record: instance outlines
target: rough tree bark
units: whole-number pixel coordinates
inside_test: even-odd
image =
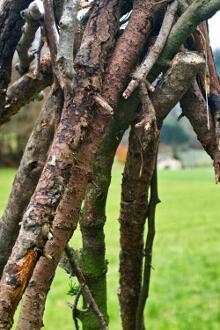
[[[103,84],[104,88],[102,95],[105,99],[109,101],[110,105],[115,106],[120,95],[127,82],[128,76],[138,59],[139,53],[143,46],[143,43],[146,37],[149,33],[152,26],[152,22],[150,20],[150,15],[148,6],[140,1],[137,1],[137,6],[135,11],[135,16],[133,16],[133,24],[137,24],[137,29],[134,29],[133,34],[134,39],[132,37],[132,30],[130,24],[126,30],[126,35],[122,35],[122,36],[119,40],[114,52],[112,56],[112,60],[109,65],[106,71],[106,75],[105,80]],[[155,15],[159,10],[156,5],[155,7],[152,1],[149,1],[150,8],[152,9]],[[144,7],[145,11],[149,14],[149,19],[146,19],[142,11]],[[121,51],[125,46],[129,51],[129,55],[127,51],[127,53],[121,53]],[[131,48],[130,46],[132,38],[133,39]],[[41,272],[42,270],[45,268],[41,268]]]
[[[0,56],[1,77],[0,90],[0,124],[8,121],[21,105],[34,98],[37,93],[53,81],[64,90],[64,105],[60,121],[46,161],[46,155],[53,136],[54,124],[50,123],[45,131],[42,123],[50,112],[44,116],[45,108],[31,137],[15,181],[14,187],[0,227],[0,235],[3,239],[4,256],[0,263],[1,269],[6,262],[18,232],[18,219],[22,221],[21,230],[4,270],[0,286],[0,329],[8,329],[12,326],[14,312],[31,277],[21,309],[21,314],[17,329],[41,329],[46,298],[60,257],[76,227],[82,202],[86,192],[85,202],[81,218],[81,227],[83,242],[81,261],[89,287],[101,311],[107,320],[105,247],[103,229],[105,221],[105,203],[110,182],[111,168],[115,151],[124,131],[136,116],[136,111],[139,100],[136,94],[132,97],[133,107],[127,116],[125,109],[125,102],[121,108],[119,99],[129,80],[129,76],[143,58],[149,38],[156,27],[157,32],[167,4],[162,1],[150,0],[143,1],[105,0],[94,2],[85,19],[87,23],[80,48],[75,59],[73,72],[73,29],[67,29],[69,46],[60,62],[56,57],[58,48],[63,46],[62,28],[67,27],[66,22],[61,22],[59,38],[56,25],[59,21],[50,0],[44,0],[45,10],[45,18],[44,25],[51,56],[52,69],[49,60],[41,63],[42,77],[36,77],[29,73],[24,76],[9,88],[12,57],[21,35],[21,27],[23,23],[20,17],[20,10],[27,7],[31,1],[17,1],[5,0],[0,6],[0,41],[3,51]],[[136,317],[141,284],[143,240],[143,232],[147,209],[147,195],[155,163],[158,141],[158,130],[150,140],[145,132],[142,136],[137,135],[138,127],[131,129],[129,152],[123,180],[121,215],[121,229],[120,300],[123,329],[142,329],[144,302],[139,310],[140,314]],[[220,7],[219,0],[195,0],[191,4],[184,12],[173,27],[160,58],[157,53],[150,63],[151,70],[148,78],[150,67],[143,77],[152,80],[159,72],[168,70],[149,99],[147,90],[142,79],[138,80],[142,89],[142,105],[145,96],[156,111],[157,125],[160,128],[166,115],[186,91],[204,61],[198,54],[187,52],[175,55],[199,22],[213,15]],[[220,155],[212,120],[210,132],[205,125],[205,102],[196,83],[181,101],[184,114],[189,118],[205,148],[214,160],[217,180],[220,179]],[[82,322],[84,330],[99,330],[100,325],[90,309],[77,313]],[[132,4],[133,9],[124,32],[118,30],[120,17],[131,9]],[[47,106],[52,102],[55,108],[61,108],[62,98],[59,91],[50,96]],[[174,0],[169,7],[172,20],[178,3]],[[187,109],[191,105],[202,108],[201,115]],[[18,202],[18,197],[26,181],[29,188]],[[28,38],[23,58],[25,63],[30,41]],[[44,132],[34,149],[33,142],[39,137],[39,130]],[[39,149],[43,151],[36,160],[32,160]],[[55,6],[62,7],[62,1],[54,1]],[[218,79],[214,79],[217,87],[214,92],[219,93]],[[9,242],[4,242],[10,231],[12,235]],[[28,176],[34,169],[35,173],[34,179]],[[59,104],[55,105],[52,96],[57,98]],[[45,144],[41,143],[45,136],[49,137]],[[89,303],[84,296],[84,308]],[[111,121],[112,109],[116,111]],[[100,149],[100,144],[105,134],[105,139]],[[155,89],[147,82],[147,88]],[[14,209],[10,205],[19,202]],[[26,71],[28,64],[23,63]],[[145,121],[144,130],[148,126]],[[94,162],[98,150],[95,167]],[[13,26],[13,33],[9,33]],[[169,30],[172,24],[170,20]],[[26,209],[29,198],[30,202]]]
[[[56,89],[51,92],[37,120],[24,152],[20,165],[15,177],[12,190],[5,210],[0,222],[0,248],[1,252],[0,261],[0,277],[10,254],[19,232],[20,224],[19,224],[22,219],[25,210],[37,184],[46,160],[49,147],[53,138],[55,127],[58,123],[60,114],[62,107],[62,95],[60,91]]]
[[[91,16],[86,28],[80,49],[75,60],[75,68],[77,76],[77,85],[73,101],[71,98],[66,100],[58,129],[49,154],[47,163],[44,168],[34,194],[24,215],[20,232],[2,276],[0,290],[1,294],[0,303],[0,328],[7,329],[11,327],[12,318],[17,305],[28,283],[38,258],[42,254],[42,250],[47,239],[49,229],[57,206],[62,196],[67,183],[70,177],[71,168],[74,162],[74,155],[79,145],[86,135],[86,128],[91,120],[91,108],[94,103],[93,96],[101,87],[102,72],[109,51],[113,46],[118,25],[119,15],[119,2],[115,0],[111,2],[103,1],[94,6],[94,12]],[[99,133],[101,141],[104,132],[100,129]]]

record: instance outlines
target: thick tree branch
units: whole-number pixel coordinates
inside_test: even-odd
[[[123,175],[120,220],[120,282],[119,297],[123,329],[130,330],[136,329],[136,314],[141,284],[143,249],[143,238],[144,228],[148,206],[147,199],[148,190],[155,165],[158,145],[158,135],[148,136],[150,133],[145,132],[143,128],[138,128],[133,127],[130,134],[128,154]],[[147,138],[148,143],[145,142]]]
[[[35,269],[29,286],[26,292],[21,314],[21,318],[20,329],[41,329],[43,313],[47,294],[49,290],[55,271],[61,257],[63,250],[74,230],[79,217],[80,201],[84,198],[85,190],[81,190],[80,186],[85,188],[88,176],[88,168],[92,169],[92,152],[95,152],[94,143],[103,128],[103,124],[100,118],[100,112],[90,130],[91,137],[86,140],[88,143],[83,144],[78,155],[72,175],[56,215],[53,226],[53,238],[48,241],[44,250],[46,255],[51,255],[53,258],[51,263],[45,257],[41,257]],[[136,115],[136,110],[138,103],[138,99],[132,97],[128,102],[133,102],[128,109],[127,101],[124,101],[119,107],[120,111],[116,112],[104,141],[98,155],[93,177],[87,191],[87,195],[83,218],[82,226],[84,245],[87,250],[87,235],[92,231],[98,230],[100,237],[103,237],[103,228],[105,217],[105,202],[111,175],[111,168],[115,152],[122,136],[124,132]],[[159,121],[161,123],[164,114],[169,112],[170,106],[176,103],[173,101],[185,92],[187,87],[183,82],[189,71],[195,73],[201,67],[193,62],[187,61],[187,65],[182,72],[184,77],[182,81],[178,80],[175,72],[179,70],[177,65],[174,65],[173,74],[168,71],[166,83],[160,84],[152,100],[158,107],[157,113],[159,117],[161,112],[160,102],[164,99],[163,110],[164,112]],[[173,90],[175,82],[183,83],[184,90],[177,89],[177,94]],[[92,227],[87,223],[91,213],[93,217]],[[93,282],[90,279],[89,275],[86,271],[88,283],[90,288]],[[96,249],[94,244],[94,251],[89,250],[95,255],[91,255],[92,261],[96,256]],[[107,69],[109,75],[118,68],[111,66],[111,70]],[[101,273],[105,267],[104,255],[99,257],[103,259]],[[109,89],[103,93],[104,98],[108,98]],[[183,56],[179,62],[179,68],[183,67]],[[94,189],[94,194],[92,202],[89,196]],[[169,98],[163,98],[168,92]],[[38,293],[40,290],[43,294],[39,297]],[[197,68],[193,72],[193,64]],[[109,84],[114,88],[118,85]],[[90,245],[88,240],[88,249],[91,249]],[[103,248],[103,241],[100,242],[101,246]],[[85,260],[86,263],[88,255],[87,253]],[[107,76],[105,81],[110,80]],[[169,79],[174,83],[170,84]],[[91,210],[89,205],[93,205]],[[105,286],[101,289],[105,291]],[[104,307],[99,306],[100,309]],[[105,182],[104,186],[101,185]]]
[[[86,128],[92,120],[89,115],[93,102],[90,95],[94,89],[98,90],[101,88],[102,74],[102,69],[109,51],[113,46],[118,25],[119,17],[119,4],[117,0],[111,1],[103,0],[94,7],[94,15],[92,15],[87,25],[81,47],[77,55],[76,64],[75,68],[77,73],[78,85],[75,91],[74,99],[67,100],[61,118],[60,123],[51,148],[48,158],[48,162],[45,166],[38,184],[23,218],[21,229],[17,240],[2,276],[0,291],[0,328],[9,329],[11,325],[13,315],[19,301],[32,274],[35,265],[40,255],[47,239],[49,229],[57,207],[63,195],[64,190],[70,177],[72,166],[74,162],[75,154],[87,132]],[[104,128],[107,124],[104,119],[106,117],[100,113],[101,120],[100,127],[102,127],[102,120],[105,125],[102,130],[99,128],[98,133],[96,151],[104,133]],[[25,275],[21,277],[21,271],[26,265],[26,258],[30,256]],[[85,181],[88,177],[88,172],[84,180],[81,184],[83,190],[86,183]],[[16,282],[11,281],[11,278],[17,278]],[[92,164],[87,164],[91,168]],[[15,293],[17,298],[14,299]]]
[[[4,104],[7,88],[11,78],[11,73],[12,59],[18,42],[21,37],[22,33],[21,29],[24,23],[24,22],[19,13],[26,8],[30,4],[32,0],[5,0],[1,2],[0,13],[0,69],[0,108]]]
[[[78,214],[81,200],[84,196],[83,192],[88,178],[88,168],[91,170],[93,164],[90,153],[97,150],[98,140],[100,144],[100,133],[104,134],[104,124],[102,118],[102,109],[99,109],[98,115],[91,134],[91,138],[85,140],[81,147],[85,151],[80,151],[77,162],[81,165],[74,166],[73,178],[70,182],[70,187],[66,190],[67,194],[60,206],[61,213],[57,214],[53,229],[53,244],[50,251],[53,256],[53,263],[46,262],[45,258],[41,257],[36,267],[29,287],[26,294],[32,302],[36,300],[36,306],[41,306],[41,308],[34,309],[30,309],[31,304],[28,303],[28,297],[25,305],[29,312],[24,312],[23,315],[30,315],[30,320],[29,324],[33,324],[34,320],[42,320],[42,315],[44,307],[46,296],[53,278],[55,270],[69,237],[73,230],[71,226],[69,231],[63,233],[61,225],[60,229],[60,222],[64,223],[64,219],[76,223],[78,219]],[[142,1],[138,1],[138,6],[135,11],[136,18],[133,16],[133,24],[138,23],[139,28],[135,30],[130,26],[126,31],[117,46],[110,63],[106,71],[107,73],[103,85],[104,86],[102,94],[103,98],[109,101],[110,105],[113,106],[117,103],[120,93],[125,85],[125,80],[138,58],[139,51],[142,47],[142,44],[151,27],[150,14],[149,12],[149,20],[144,19],[146,17],[142,12],[143,7],[146,13],[153,8],[155,14],[157,12],[151,1],[150,3],[152,7],[148,8],[147,4],[143,4]],[[87,39],[84,37],[81,49],[77,56],[77,67],[79,59],[81,58],[81,65],[79,65],[80,73],[85,65],[89,66],[90,74],[94,72],[94,68],[100,62],[100,57],[94,52],[94,56],[97,61],[94,67],[90,57],[88,60],[87,52],[92,42],[91,37]],[[101,39],[109,38],[109,34],[105,35],[102,27],[107,27],[105,16],[99,19],[99,23],[102,28],[102,35]],[[129,43],[127,44],[126,40],[133,40],[131,33],[134,33],[134,39],[138,38],[137,43],[131,48]],[[129,60],[125,62],[123,57],[118,50],[122,49],[127,46],[125,54],[127,59],[132,59],[131,64]],[[34,294],[37,292],[39,287],[46,294],[39,297]],[[109,114],[106,119],[106,113],[104,113],[105,117],[105,126],[109,119]],[[115,15],[115,4],[112,4]],[[88,29],[92,23],[87,23]],[[34,313],[41,314],[34,317]],[[48,241],[47,246],[50,246],[50,241]],[[56,227],[57,220],[56,219],[60,219]],[[80,181],[75,181],[76,177]],[[49,251],[46,246],[45,251]],[[86,62],[83,62],[85,56]],[[28,320],[25,324],[28,326]],[[73,181],[76,185],[71,184]],[[120,68],[120,76],[118,73]],[[118,89],[119,83],[121,87]],[[111,9],[108,13],[111,14]],[[141,14],[141,20],[139,19]],[[89,142],[88,146],[86,142]]]

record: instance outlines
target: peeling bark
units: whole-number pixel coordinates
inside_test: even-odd
[[[36,186],[44,166],[47,156],[48,150],[54,135],[55,125],[59,123],[59,118],[62,107],[62,96],[59,90],[53,90],[49,96],[37,120],[24,152],[20,165],[15,178],[10,196],[5,210],[0,222],[0,249],[1,253],[0,260],[0,278],[4,267],[11,253],[14,244],[17,238],[19,230],[19,224],[22,219],[25,210],[28,204]]]

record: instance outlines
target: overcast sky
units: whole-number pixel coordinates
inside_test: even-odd
[[[213,49],[220,48],[220,12],[219,12],[213,16],[209,21],[209,23],[210,39],[211,45]]]

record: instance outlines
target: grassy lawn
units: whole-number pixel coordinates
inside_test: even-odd
[[[160,197],[162,201],[157,210],[157,232],[154,250],[152,279],[149,300],[146,313],[149,330],[214,330],[220,329],[220,222],[219,187],[215,185],[212,171],[207,169],[196,169],[198,170],[168,171],[159,172]],[[113,178],[108,201],[107,209],[108,219],[106,227],[107,257],[109,261],[108,286],[110,323],[110,330],[121,330],[117,298],[118,276],[118,214],[120,199],[120,187],[122,166],[115,164],[113,174]],[[47,311],[45,317],[45,329],[52,330],[64,329],[69,330],[74,328],[71,319],[71,313],[64,302],[71,299],[67,294],[71,280],[59,269],[52,287],[47,304]],[[0,212],[3,211],[15,170],[0,170]],[[77,232],[72,241],[72,246],[80,247],[80,236]]]

